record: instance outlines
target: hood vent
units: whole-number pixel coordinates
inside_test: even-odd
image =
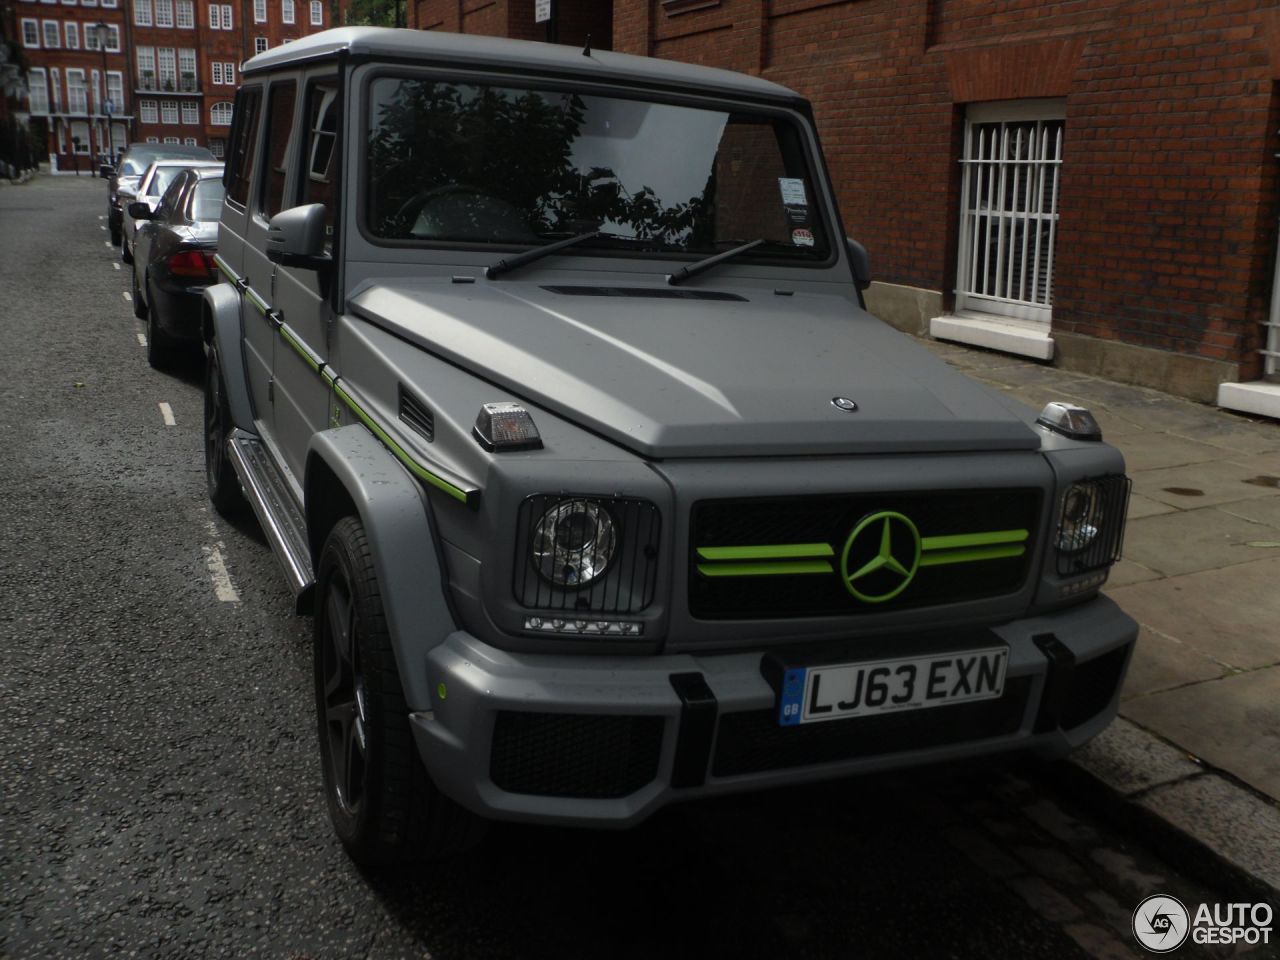
[[[659,299],[729,301],[746,302],[747,298],[736,294],[723,292],[673,288],[598,286],[545,286],[541,289],[557,294],[567,296],[617,297]]]
[[[421,401],[406,390],[405,385],[399,384],[399,418],[411,428],[431,443],[434,439],[434,418],[430,409]]]

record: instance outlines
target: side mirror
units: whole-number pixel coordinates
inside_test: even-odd
[[[273,217],[269,223],[265,249],[268,259],[280,265],[318,271],[324,269],[332,262],[331,257],[324,253],[326,208],[323,204],[309,204],[284,210]]]
[[[871,282],[871,275],[869,257],[865,247],[857,241],[847,237],[846,241],[847,249],[853,271],[855,284],[860,292],[867,289]]]
[[[150,206],[144,201],[135,201],[129,203],[127,207],[127,212],[134,220],[141,221],[153,219],[154,215]]]

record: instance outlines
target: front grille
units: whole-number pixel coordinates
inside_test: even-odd
[[[656,779],[662,742],[663,718],[656,716],[612,716],[504,711],[497,713],[491,751],[490,776],[494,784],[507,792],[545,796],[605,799],[625,797]]]
[[[1036,489],[989,490],[701,501],[693,505],[689,559],[690,614],[699,619],[749,619],[836,616],[887,612],[1012,594],[1024,584],[1035,553],[1042,493]],[[848,590],[841,572],[845,542],[862,521],[882,513],[899,514],[913,523],[923,543],[951,546],[922,552],[920,565],[909,579],[888,566],[856,581],[857,595]],[[805,559],[788,558],[771,563],[716,564],[707,558],[736,555],[725,548],[768,547],[806,547]],[[956,549],[954,537],[1004,534],[1005,542]],[[893,523],[893,555],[909,555],[911,546],[905,526]],[[865,565],[866,557],[850,556],[850,574]],[[872,522],[857,542],[863,546],[878,527]]]
[[[1083,550],[1074,552],[1058,551],[1057,566],[1059,576],[1072,576],[1107,567],[1120,560],[1129,498],[1132,482],[1122,474],[1080,482],[1096,487],[1097,495],[1082,522],[1096,526],[1099,532]]]
[[[536,495],[527,498],[521,505],[518,516],[514,564],[513,589],[516,600],[525,608],[573,613],[630,614],[641,612],[652,603],[656,588],[660,526],[660,516],[656,507],[648,501],[633,499]],[[542,575],[532,561],[532,543],[537,524],[546,512],[570,500],[588,500],[606,509],[614,521],[617,540],[616,553],[602,576],[585,586],[577,588],[558,586]]]
[[[1076,664],[1072,676],[1070,690],[1062,713],[1061,726],[1065,729],[1072,729],[1093,718],[1110,704],[1120,681],[1128,650],[1125,646],[1088,661]]]
[[[782,728],[778,723],[776,709],[725,714],[720,720],[712,768],[713,776],[725,777],[849,760],[1011,735],[1021,728],[1031,684],[1031,677],[1007,679],[1003,695],[998,699]]]

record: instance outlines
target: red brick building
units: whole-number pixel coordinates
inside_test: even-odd
[[[50,154],[56,171],[97,168],[90,158],[122,150],[127,143],[142,141],[208,146],[218,157],[223,154],[241,64],[257,52],[335,25],[329,0],[16,0],[21,42],[31,64],[28,76],[30,114],[47,123]],[[93,23],[107,24],[105,48],[98,47]]]
[[[1280,49],[1280,10],[1272,0],[785,0],[555,0],[555,23],[534,24],[535,0],[408,0],[408,26],[580,43],[590,31],[594,48],[684,60],[761,74],[812,98],[848,230],[868,246],[877,279],[868,302],[883,319],[912,332],[987,346],[1258,413],[1280,417],[1280,313],[1272,304],[1277,249]]]

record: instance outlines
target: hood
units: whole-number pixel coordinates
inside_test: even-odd
[[[803,293],[782,297],[765,288],[745,291],[746,298],[702,299],[711,288],[652,286],[642,288],[554,287],[504,281],[455,284],[445,280],[400,280],[371,284],[351,297],[352,312],[496,384],[493,400],[518,398],[551,411],[650,458],[1038,449],[1038,435],[1000,399],[841,297]],[[837,396],[855,401],[858,410],[849,413],[832,404]]]

